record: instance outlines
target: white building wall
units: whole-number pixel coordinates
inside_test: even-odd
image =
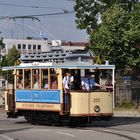
[[[28,52],[29,51],[28,46],[29,45],[31,45],[31,50],[33,50],[33,45],[36,45],[36,49],[37,51],[37,46],[40,45],[41,46],[41,50],[42,52],[47,51],[48,51],[48,41],[46,40],[29,40],[25,39],[27,40],[19,39],[3,39],[3,43],[5,44],[5,49],[3,50],[6,50],[1,53],[3,54],[7,54],[9,49],[11,49],[14,45],[18,50],[18,44],[21,44],[21,50],[23,50],[23,44],[27,45],[26,46],[26,49],[24,49]]]
[[[9,49],[11,49],[14,45],[17,49],[18,50],[22,52],[20,53],[27,53],[33,51],[39,52],[37,51],[44,52],[51,50],[49,49],[49,45],[48,40],[36,40],[30,39],[32,40],[26,39],[3,39],[3,43],[5,44],[5,49],[2,50],[1,53],[3,55],[7,54]],[[85,48],[85,46],[71,45],[73,46],[69,45],[62,45],[62,47],[61,45],[62,49],[66,50],[70,50],[79,49],[84,50]],[[56,44],[56,42],[59,42],[60,46],[61,44],[61,40],[52,40],[52,45]],[[37,47],[39,45],[41,46],[41,50],[38,50]],[[18,49],[18,44],[21,44],[21,49]],[[27,45],[26,46],[26,49],[23,49],[23,44]],[[36,49],[35,50],[33,49],[33,45],[36,45]],[[28,45],[31,45],[31,49],[28,49]]]

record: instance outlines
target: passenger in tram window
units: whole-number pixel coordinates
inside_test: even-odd
[[[66,72],[66,74],[63,79],[63,84],[64,92],[67,93],[68,93],[71,88],[72,90],[72,88],[74,81],[74,77],[68,72]]]
[[[111,80],[107,80],[105,83],[105,89],[108,91],[113,91],[113,86]]]
[[[22,89],[23,87],[23,80],[22,79],[18,81],[18,83],[17,88]]]
[[[39,89],[40,86],[37,78],[36,80],[33,87],[35,89]]]
[[[42,88],[48,89],[48,79],[46,79],[44,85],[44,87]]]
[[[94,79],[92,77],[91,79],[91,74],[89,73],[87,73],[85,78],[82,79],[81,82],[82,89],[85,91],[89,91],[95,89],[96,86],[101,88],[102,86],[100,84],[96,83]]]
[[[31,81],[29,79],[25,79],[25,88],[31,88]]]
[[[53,77],[52,80],[51,85],[51,89],[58,89],[58,84],[57,77]]]

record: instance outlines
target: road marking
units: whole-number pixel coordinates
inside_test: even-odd
[[[47,132],[52,130],[49,129],[32,129],[32,131],[36,131]]]
[[[105,130],[102,131],[106,132],[113,132],[111,130],[105,129]]]
[[[84,132],[90,132],[94,130],[81,130],[83,129],[79,130],[79,131]]]
[[[61,132],[57,132],[59,134],[66,135],[67,136],[74,137],[76,136],[68,133]]]
[[[0,138],[1,137],[7,140],[14,140],[14,139],[2,134],[0,134]]]

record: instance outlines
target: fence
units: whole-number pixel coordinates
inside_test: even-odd
[[[132,79],[129,75],[128,77],[120,76],[118,81],[118,78],[115,84],[115,105],[117,106],[121,105],[121,104],[124,100],[128,100],[126,101],[130,102],[136,106],[140,106],[140,80],[139,78],[135,79]]]

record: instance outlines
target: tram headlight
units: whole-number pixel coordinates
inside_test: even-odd
[[[94,108],[95,113],[96,112],[100,112],[101,110],[100,106],[98,105],[97,104]]]

